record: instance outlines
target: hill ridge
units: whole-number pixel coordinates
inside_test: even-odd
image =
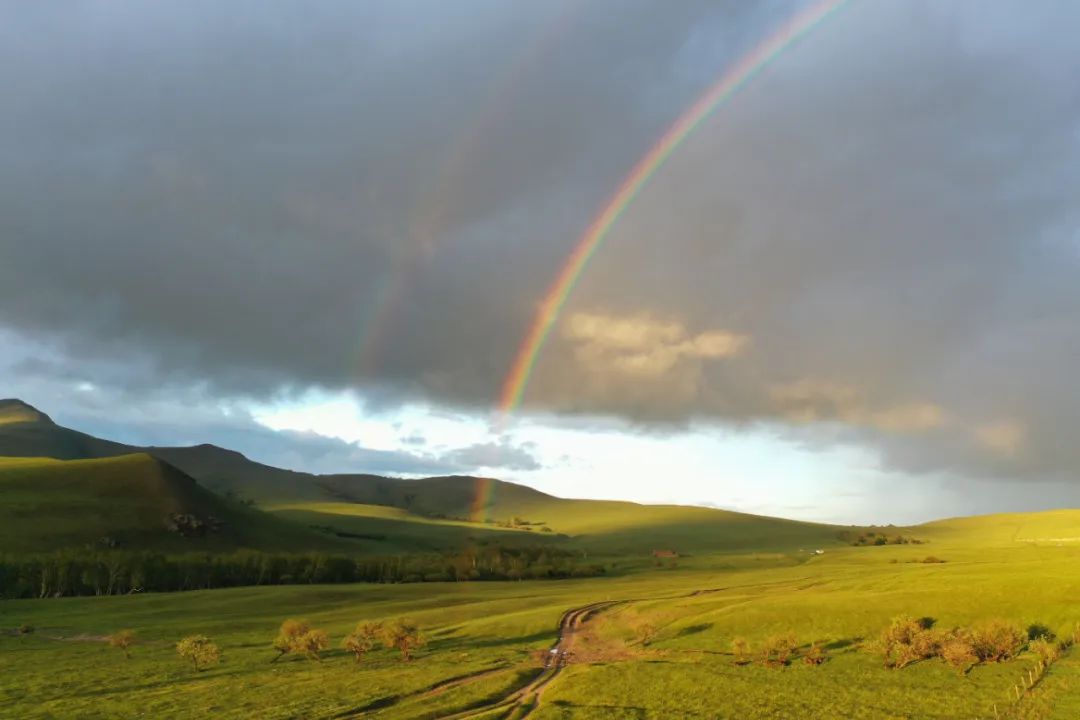
[[[31,423],[39,423],[56,426],[54,421],[46,414],[30,404],[18,398],[2,398],[0,402],[0,424]]]

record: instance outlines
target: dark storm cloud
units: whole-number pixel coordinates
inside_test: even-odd
[[[0,132],[5,168],[0,180],[0,213],[6,262],[0,269],[0,319],[33,331],[55,329],[108,353],[125,343],[157,349],[161,365],[179,367],[228,389],[252,390],[285,382],[382,383],[434,392],[482,405],[490,402],[535,298],[582,216],[606,191],[603,182],[581,196],[585,179],[610,179],[695,87],[664,83],[668,62],[697,22],[719,12],[692,3],[672,12],[644,4],[515,6],[498,3],[274,3],[188,3],[172,6],[86,2],[78,5],[9,7],[2,29],[0,79],[7,94]],[[672,98],[658,118],[639,93],[651,84]],[[756,15],[727,9],[722,16]]]
[[[145,3],[7,4],[0,25],[0,157],[0,324],[64,344],[68,361],[139,357],[127,387],[182,380],[224,395],[262,395],[312,384],[355,387],[386,404],[410,395],[474,409],[490,406],[540,297],[591,215],[669,122],[732,61],[793,12],[789,3],[273,3]],[[1080,186],[1080,97],[1073,75],[1079,55],[1069,31],[1079,19],[1076,5],[896,2],[853,4],[803,40],[691,137],[620,221],[588,270],[542,357],[526,405],[559,413],[613,414],[644,423],[706,421],[779,424],[812,436],[878,443],[904,469],[1057,476],[1080,463],[1070,432],[1080,417],[1070,386],[1080,353],[1076,187]]]

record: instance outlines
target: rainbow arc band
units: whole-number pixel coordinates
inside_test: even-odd
[[[539,356],[569,297],[584,271],[621,215],[672,154],[707,117],[792,46],[843,8],[851,0],[824,0],[798,14],[737,62],[687,110],[681,115],[659,140],[636,164],[578,241],[538,306],[537,311],[502,385],[498,408],[503,420],[520,406]]]

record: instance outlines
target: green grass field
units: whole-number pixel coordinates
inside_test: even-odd
[[[822,555],[759,553],[697,555],[674,569],[650,569],[617,577],[584,580],[445,584],[261,587],[160,595],[9,601],[0,606],[0,627],[34,626],[33,634],[0,636],[0,704],[11,717],[440,717],[506,694],[537,671],[535,652],[554,643],[557,620],[566,609],[598,600],[624,600],[591,618],[579,638],[579,657],[544,692],[534,718],[767,718],[778,717],[953,718],[992,717],[994,704],[1014,718],[1080,718],[1080,650],[1071,651],[1016,705],[1006,698],[1034,660],[1028,653],[1009,663],[981,665],[962,677],[939,660],[923,661],[901,670],[888,670],[865,646],[897,613],[934,617],[943,628],[998,616],[1024,624],[1040,622],[1065,635],[1080,621],[1080,544],[1061,541],[1080,524],[1080,511],[946,521],[914,529],[927,545],[831,548]],[[406,616],[420,623],[430,641],[412,663],[402,663],[392,651],[379,649],[359,666],[337,646],[356,622]],[[744,635],[753,645],[782,630],[794,632],[803,646],[816,641],[829,649],[829,660],[817,668],[796,662],[784,669],[733,665],[731,638]],[[299,616],[330,632],[332,644],[321,663],[291,657],[273,665],[270,644],[280,621]],[[209,635],[222,647],[222,664],[196,674],[174,654],[173,643],[196,631]],[[128,661],[101,638],[122,628],[133,628],[141,639]],[[646,648],[634,635],[643,621],[656,627],[656,637]],[[931,553],[947,562],[935,564],[916,562]]]

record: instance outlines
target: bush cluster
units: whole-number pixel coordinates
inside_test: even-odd
[[[931,618],[916,619],[909,616],[900,616],[893,619],[889,627],[884,630],[874,647],[881,655],[886,667],[898,669],[920,660],[939,657],[962,674],[978,663],[1001,662],[1015,658],[1027,645],[1028,635],[1019,626],[1002,619],[986,619],[967,628],[936,629]]]
[[[797,655],[799,644],[794,633],[786,632],[773,635],[765,639],[755,651],[744,637],[737,637],[732,640],[731,651],[736,665],[748,665],[756,659],[761,666],[778,668],[788,666]],[[815,641],[801,658],[805,663],[811,665],[821,665],[827,658],[824,648]]]
[[[837,534],[838,539],[853,546],[873,546],[919,544],[923,544],[922,540],[899,534],[889,534],[876,531],[866,531],[858,532],[845,530]]]
[[[400,618],[387,623],[362,622],[342,640],[342,648],[353,654],[357,663],[381,641],[386,648],[397,650],[401,655],[403,661],[411,660],[414,651],[427,643],[418,625],[406,619]],[[325,631],[313,628],[307,620],[287,619],[282,624],[272,646],[279,653],[270,662],[275,662],[287,654],[301,655],[321,663],[321,654],[329,645],[329,638]]]

